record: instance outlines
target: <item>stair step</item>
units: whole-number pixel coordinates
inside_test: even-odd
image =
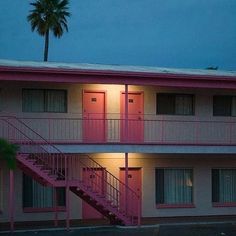
[[[41,170],[43,174],[44,173],[50,175],[52,172],[49,170]]]
[[[37,161],[34,159],[26,159],[27,162],[35,163]]]
[[[36,161],[34,165],[41,169],[45,168],[45,165],[41,164],[37,164],[37,163]]]
[[[51,178],[53,178],[57,179],[59,177],[55,174],[46,172],[41,171],[46,174]]]

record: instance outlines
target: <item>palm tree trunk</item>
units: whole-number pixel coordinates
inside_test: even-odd
[[[44,55],[44,61],[48,61],[48,55],[49,41],[49,30],[48,30],[45,35],[45,40]]]

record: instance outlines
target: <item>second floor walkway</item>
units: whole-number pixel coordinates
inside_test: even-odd
[[[104,152],[104,145],[106,145],[105,152],[122,152],[128,150],[136,152],[154,152],[166,153],[173,152],[177,153],[194,152],[200,153],[215,152],[219,153],[224,149],[223,153],[234,153],[236,146],[236,122],[233,120],[201,120],[191,117],[187,119],[170,119],[154,118],[150,115],[145,115],[141,118],[133,118],[127,120],[118,118],[119,114],[107,114],[107,119],[91,118],[87,117],[86,119],[81,116],[73,118],[59,117],[61,118],[39,118],[31,117],[14,119],[10,117],[4,117],[14,123],[17,128],[24,132],[25,136],[29,136],[35,141],[40,142],[37,135],[32,135],[32,130],[51,143],[65,148],[69,152],[77,152],[76,147],[80,147],[81,152],[92,152],[96,150],[100,152]],[[10,124],[1,122],[0,129],[1,137],[5,137],[17,143],[24,143],[25,137],[16,135],[12,130]]]

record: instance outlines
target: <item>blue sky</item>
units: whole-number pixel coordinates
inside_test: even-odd
[[[219,66],[219,69],[228,70],[236,70],[236,0],[70,0],[70,6],[71,16],[68,22],[69,32],[64,34],[61,39],[50,37],[49,61],[81,63],[118,64],[129,65],[138,65],[181,68],[205,68],[209,66]],[[25,60],[42,61],[43,55],[44,40],[36,32],[32,33],[26,18],[31,7],[29,3],[34,0],[0,0],[0,59]]]

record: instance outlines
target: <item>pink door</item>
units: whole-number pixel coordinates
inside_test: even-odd
[[[128,194],[128,201],[126,204],[126,200],[125,191],[124,187],[120,187],[121,195],[121,206],[123,206],[122,208],[124,211],[127,207],[128,212],[131,212],[135,214],[136,215],[138,215],[138,205],[140,204],[140,213],[141,211],[141,198],[142,194],[141,189],[142,189],[141,178],[141,168],[129,168],[128,173],[128,184],[131,189],[140,197],[140,202],[139,202],[137,198],[132,197],[132,195],[130,194]],[[125,168],[121,168],[120,171],[120,179],[124,184],[125,182]]]
[[[101,181],[105,179],[105,173],[104,169],[100,168],[96,168],[92,169],[90,168],[88,169],[84,168],[83,171],[83,180],[87,186],[89,186],[92,188],[93,192],[97,192],[102,195],[104,195],[106,191],[105,185],[103,181]],[[102,219],[103,217],[104,216],[100,213],[94,208],[87,203],[83,201],[82,206],[82,213],[83,219]]]
[[[83,94],[83,141],[86,142],[104,142],[105,140],[105,128],[106,124],[105,117],[105,92],[88,91],[84,91]]]
[[[141,92],[129,92],[128,97],[128,124],[127,131],[126,133],[125,116],[125,94],[126,93],[122,92],[121,97],[121,141],[134,142],[143,142],[143,137],[144,133],[143,128],[143,93]]]

